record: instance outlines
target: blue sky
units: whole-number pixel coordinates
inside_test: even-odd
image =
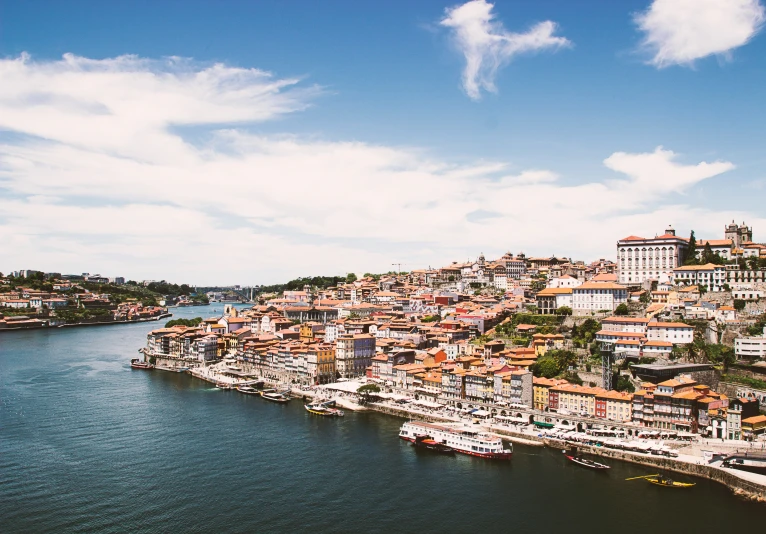
[[[747,218],[759,240],[766,189],[764,142],[766,54],[761,1],[740,0],[647,0],[614,2],[521,1],[474,5],[492,14],[490,31],[505,44],[546,20],[556,25],[553,35],[567,41],[517,53],[500,50],[502,64],[491,78],[497,92],[482,90],[473,99],[460,80],[467,62],[455,28],[441,23],[460,2],[15,2],[0,7],[0,50],[6,64],[25,65],[12,78],[16,85],[0,97],[15,106],[14,119],[0,120],[0,199],[10,203],[0,213],[0,234],[13,244],[0,269],[32,268],[96,272],[204,283],[267,283],[298,275],[387,269],[396,260],[418,267],[521,249],[532,255],[563,254],[587,261],[614,255],[614,241],[626,234],[652,234],[671,222],[680,230],[718,238],[727,220]],[[204,71],[213,65],[270,72],[273,80],[291,80],[268,98],[231,95],[220,84],[198,88],[183,73]],[[102,105],[116,118],[110,98],[124,90],[123,98],[143,104],[138,115],[127,110],[121,120],[81,122],[94,117],[72,111],[71,101],[89,110]],[[72,218],[110,217],[121,220],[145,217],[155,221],[154,232],[111,223],[99,230],[71,223]],[[166,110],[156,97],[194,91],[194,103],[156,121]],[[191,261],[194,247],[236,249],[227,268],[224,256]],[[142,198],[130,184],[110,177],[134,172],[153,177]],[[108,69],[130,74],[126,82],[92,83]],[[28,103],[47,91],[46,104],[55,107],[55,128],[44,119],[51,111]],[[232,109],[211,111],[198,121],[198,109],[223,97]],[[657,48],[642,46],[652,31],[665,38],[662,62]],[[85,67],[61,61],[64,53],[96,61]],[[217,160],[207,176],[192,163],[200,158]],[[155,62],[106,63],[127,54]],[[154,153],[139,139],[150,131],[157,136]],[[132,84],[139,74],[151,74],[159,84]],[[189,58],[182,67],[161,62],[167,56]],[[252,90],[266,83],[260,78],[236,82]],[[690,24],[689,33],[667,36],[666,32]],[[713,10],[714,27],[704,26],[705,11]],[[44,212],[44,222],[28,219],[32,212]],[[176,193],[183,182],[197,194]],[[163,251],[182,249],[174,262]],[[116,130],[126,133],[103,145]],[[291,200],[308,193],[313,202]],[[165,141],[175,149],[159,152]]]

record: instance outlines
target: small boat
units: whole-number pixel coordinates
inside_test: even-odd
[[[240,386],[235,389],[240,392],[244,394],[253,395],[259,395],[260,393],[257,389],[251,386]]]
[[[346,414],[342,410],[332,407],[328,405],[330,403],[311,403],[304,405],[304,408],[310,413],[321,416],[329,416],[342,417]],[[331,401],[333,405],[335,401]]]
[[[411,444],[416,447],[443,454],[454,455],[456,450],[443,443],[438,442],[427,435],[420,435],[415,437],[415,439]]]
[[[136,369],[150,370],[155,368],[154,365],[146,361],[142,361],[136,358],[131,360],[130,364],[131,368]]]
[[[660,486],[667,487],[682,488],[686,488],[693,487],[696,483],[684,483],[673,480],[665,477],[660,476],[655,478],[648,478],[646,479],[649,483]]]
[[[231,390],[236,388],[237,387],[232,384],[223,382],[218,382],[215,387],[222,390]]]
[[[598,470],[603,470],[610,469],[610,466],[597,462],[587,459],[577,455],[577,450],[574,446],[569,449],[562,451],[566,458],[574,463],[579,465],[585,467]]]
[[[285,403],[289,402],[290,398],[284,394],[280,393],[275,390],[271,389],[272,390],[265,390],[260,392],[261,397],[272,402]]]
[[[695,483],[687,483],[679,482],[658,474],[648,475],[636,477],[629,478],[625,480],[632,480],[643,479],[650,483],[654,485],[665,487],[682,488],[689,488],[695,486]]]

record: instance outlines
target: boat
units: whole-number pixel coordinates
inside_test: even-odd
[[[236,388],[236,386],[230,383],[222,382],[217,382],[216,384],[216,388],[223,390],[231,390]]]
[[[289,402],[290,398],[284,394],[280,393],[273,389],[268,390],[264,390],[260,392],[261,397],[272,402],[285,403]]]
[[[334,407],[335,401],[329,401],[324,403],[318,403],[318,402],[306,404],[303,407],[310,413],[321,416],[329,416],[342,417],[346,414],[341,410]]]
[[[139,358],[131,359],[130,365],[132,369],[137,369],[150,370],[155,368],[155,366],[149,362],[145,361],[141,361]]]
[[[580,456],[577,456],[577,452],[576,448],[570,448],[572,449],[562,451],[567,459],[574,463],[579,465],[585,467],[598,470],[605,470],[610,469],[610,466],[584,458]]]
[[[630,480],[643,479],[650,483],[654,485],[665,487],[682,488],[689,488],[695,486],[695,483],[689,483],[679,482],[658,474],[648,475],[636,477],[629,478],[625,480]]]
[[[426,435],[419,435],[421,436],[416,436],[415,441],[411,444],[416,447],[443,454],[455,455],[455,450],[447,445],[439,442]]]
[[[238,391],[244,394],[253,395],[259,395],[260,393],[257,389],[251,386],[250,386],[244,385],[246,386],[240,386],[236,388],[237,390]]]
[[[649,483],[660,486],[667,487],[682,488],[686,488],[693,487],[696,483],[684,483],[660,476],[655,478],[648,478],[646,479]]]
[[[455,425],[437,424],[420,421],[411,421],[403,424],[400,430],[399,437],[415,444],[419,436],[428,436],[428,438],[448,447],[459,453],[483,458],[492,459],[510,460],[512,456],[512,445],[508,444],[509,448],[505,448],[502,439],[497,435],[482,431],[478,431],[471,427],[464,425]]]

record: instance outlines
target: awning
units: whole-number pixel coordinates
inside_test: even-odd
[[[422,400],[416,400],[418,401],[414,401],[414,404],[430,408],[439,408],[443,406],[443,405],[433,402]]]
[[[490,415],[490,412],[489,412],[485,410],[475,410],[471,415],[479,417],[486,417]]]

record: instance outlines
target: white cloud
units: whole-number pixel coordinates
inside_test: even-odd
[[[0,137],[0,270],[32,268],[50,271],[88,272],[195,283],[270,283],[302,275],[389,270],[399,260],[411,268],[445,263],[484,251],[489,256],[511,250],[539,254],[560,254],[585,259],[612,256],[615,239],[633,233],[646,233],[671,221],[680,229],[693,224],[699,236],[718,235],[720,223],[733,217],[766,227],[766,221],[744,214],[704,212],[685,205],[679,193],[733,168],[730,162],[682,164],[678,155],[661,147],[650,153],[614,153],[603,162],[616,178],[564,184],[557,174],[545,169],[511,171],[507,162],[480,161],[460,166],[448,164],[419,150],[285,135],[256,135],[246,128],[248,122],[271,119],[306,108],[316,90],[303,90],[296,80],[280,80],[259,71],[202,66],[128,58],[97,60],[69,57],[62,61],[0,60],[0,73],[14,72],[0,88],[0,127],[20,135]],[[187,125],[194,130],[194,144],[187,141],[188,132],[175,126]]]
[[[482,0],[473,0],[461,5],[445,9],[446,15],[439,23],[452,30],[455,43],[467,62],[463,72],[463,87],[467,95],[474,100],[481,99],[481,89],[496,93],[495,80],[497,70],[519,54],[547,49],[555,49],[571,45],[570,41],[563,37],[554,35],[557,29],[556,23],[549,21],[538,23],[524,33],[513,33],[506,30],[501,22],[495,20],[493,9],[494,5]]]
[[[759,0],[654,0],[646,11],[635,15],[634,19],[639,28],[644,34],[643,45],[653,56],[650,63],[660,68],[672,65],[691,65],[696,60],[712,55],[728,56],[731,51],[749,42],[760,31],[765,19],[764,7]]]

